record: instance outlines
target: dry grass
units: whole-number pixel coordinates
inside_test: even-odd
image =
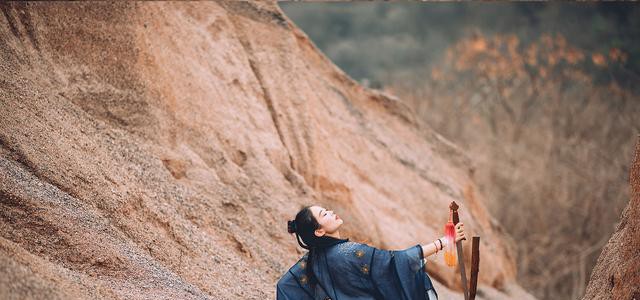
[[[536,41],[523,46],[515,36],[497,36],[489,38],[477,34],[459,42],[448,50],[445,61],[431,71],[426,78],[406,80],[392,85],[391,91],[407,101],[427,124],[466,149],[477,164],[476,179],[488,200],[490,209],[517,241],[519,282],[541,299],[576,299],[581,297],[600,250],[609,237],[629,196],[627,176],[635,138],[640,130],[640,99],[637,91],[624,90],[619,80],[638,80],[623,68],[626,57],[623,51],[614,48],[608,53],[591,53],[568,45],[562,36],[543,36]]]

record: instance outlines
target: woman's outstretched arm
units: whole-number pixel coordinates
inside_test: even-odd
[[[422,245],[423,255],[425,258],[442,250],[445,246],[446,241],[444,237],[440,237],[442,238],[437,239],[430,243]],[[463,223],[459,223],[455,225],[456,232],[456,236],[455,241],[457,242],[465,238],[464,227]]]

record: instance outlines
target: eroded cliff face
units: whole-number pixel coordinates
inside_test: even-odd
[[[396,98],[358,85],[322,55],[273,2],[159,3],[0,3],[0,205],[0,299],[110,298],[147,299],[167,298],[256,299],[275,298],[275,282],[303,252],[286,232],[286,223],[302,205],[316,203],[334,209],[345,221],[345,236],[387,249],[404,248],[440,237],[451,200],[457,201],[469,235],[482,235],[479,296],[486,299],[530,297],[514,283],[515,264],[509,241],[487,212],[472,180],[473,169],[467,156],[436,133],[420,124]],[[428,263],[442,299],[461,297],[458,276],[439,259]]]
[[[640,299],[640,136],[638,136],[635,152],[631,165],[629,177],[631,199],[624,211],[615,232],[603,249],[593,270],[585,295],[582,299]]]

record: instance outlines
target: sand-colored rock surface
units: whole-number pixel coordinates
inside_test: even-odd
[[[629,177],[631,199],[624,211],[615,232],[603,249],[593,270],[585,295],[582,299],[624,299],[635,300],[640,299],[640,136],[638,136],[635,152],[631,165]]]
[[[525,299],[529,297],[515,282],[515,261],[510,242],[487,211],[472,179],[473,168],[467,155],[433,131],[420,124],[396,98],[358,85],[328,60],[273,2],[40,3],[0,3],[0,268],[0,299],[57,299],[86,298],[159,299],[274,299],[276,279],[303,253],[286,230],[286,223],[303,204],[318,203],[334,209],[345,221],[345,236],[390,250],[428,242],[441,234],[451,200],[457,201],[469,235],[482,235],[479,296],[484,299]],[[462,298],[455,270],[444,267],[441,256],[428,264],[442,299]]]

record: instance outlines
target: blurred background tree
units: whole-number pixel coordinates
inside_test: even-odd
[[[640,11],[640,4],[629,3],[280,3],[286,14],[301,27],[324,53],[351,76],[371,87],[386,90],[398,96],[410,106],[424,122],[465,149],[478,166],[475,177],[491,211],[512,236],[518,236],[518,281],[540,299],[576,299],[582,296],[591,271],[603,245],[608,240],[629,197],[627,176],[636,137],[640,130]]]
[[[445,49],[462,37],[478,30],[487,35],[500,34],[514,34],[522,41],[534,40],[544,33],[559,33],[566,37],[569,44],[595,52],[607,53],[610,48],[624,49],[628,56],[625,66],[627,71],[634,71],[637,80],[640,69],[640,43],[636,42],[640,34],[640,20],[639,5],[632,3],[393,3],[306,3],[281,2],[280,6],[293,21],[304,30],[322,51],[356,80],[368,79],[373,85],[380,86],[388,83],[399,74],[406,74],[414,78],[442,60]]]

